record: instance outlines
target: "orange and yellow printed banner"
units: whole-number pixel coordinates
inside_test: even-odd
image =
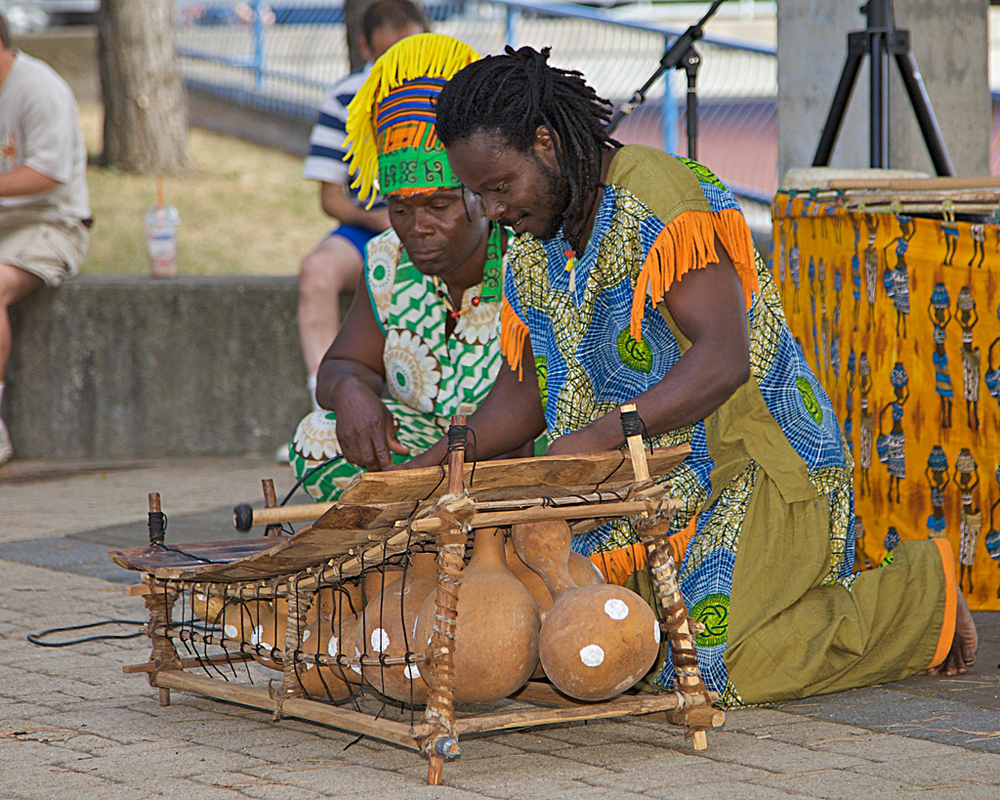
[[[946,212],[937,217],[852,210],[802,194],[778,193],[773,204],[774,241],[773,268],[791,330],[835,406],[855,462],[857,569],[876,567],[900,540],[945,536],[953,548],[960,584],[973,610],[1000,610],[1000,311],[1000,226],[956,221]]]

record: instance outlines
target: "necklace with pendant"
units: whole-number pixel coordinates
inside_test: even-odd
[[[566,263],[565,271],[569,273],[569,293],[575,293],[575,268],[578,260],[574,249],[570,246],[563,250],[567,260]]]
[[[457,320],[468,308],[456,309],[449,292],[446,287],[442,287],[440,280],[437,276],[433,276],[433,280],[436,292],[444,304],[450,317]],[[470,302],[471,306],[475,307],[479,305],[481,301],[480,295],[475,295]]]

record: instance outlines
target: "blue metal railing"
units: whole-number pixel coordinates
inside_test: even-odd
[[[175,35],[186,84],[252,107],[307,119],[314,117],[327,89],[347,74],[348,61],[339,0],[251,0],[246,4],[229,0],[178,1]],[[687,26],[615,17],[615,11],[550,0],[447,0],[424,4],[435,30],[465,40],[483,54],[501,52],[505,45],[551,46],[553,65],[580,70],[597,91],[617,106],[632,95],[656,69],[666,48]],[[777,89],[775,48],[711,33],[709,22],[704,38],[695,45],[703,57],[698,86],[700,100],[698,156],[745,198],[766,204],[777,187]],[[646,143],[684,154],[685,113],[683,75],[669,73],[649,91],[646,102],[625,119],[615,134],[620,141]]]

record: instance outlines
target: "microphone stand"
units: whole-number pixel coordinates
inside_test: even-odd
[[[647,81],[631,98],[620,105],[611,118],[607,127],[608,134],[613,133],[624,118],[646,99],[646,94],[655,82],[668,70],[676,68],[685,70],[687,77],[686,110],[687,156],[696,160],[698,128],[698,103],[696,91],[697,72],[702,59],[693,45],[704,36],[703,26],[725,0],[713,0],[712,5],[700,20],[675,39],[662,58],[656,71]]]

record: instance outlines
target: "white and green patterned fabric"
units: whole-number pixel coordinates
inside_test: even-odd
[[[431,279],[416,269],[392,228],[371,240],[367,246],[365,278],[375,317],[385,337],[383,356],[387,394],[383,401],[394,417],[398,438],[415,455],[427,449],[447,432],[452,414],[472,414],[492,386],[500,367],[499,326],[501,267],[501,228],[491,225],[483,282],[465,290],[452,336],[445,335],[449,311]],[[310,413],[300,422],[290,447],[290,462],[297,480],[319,464],[342,453],[336,437],[336,415],[331,410]],[[335,500],[361,468],[340,460],[309,477],[302,485],[316,501]],[[398,464],[410,456],[392,456]]]

